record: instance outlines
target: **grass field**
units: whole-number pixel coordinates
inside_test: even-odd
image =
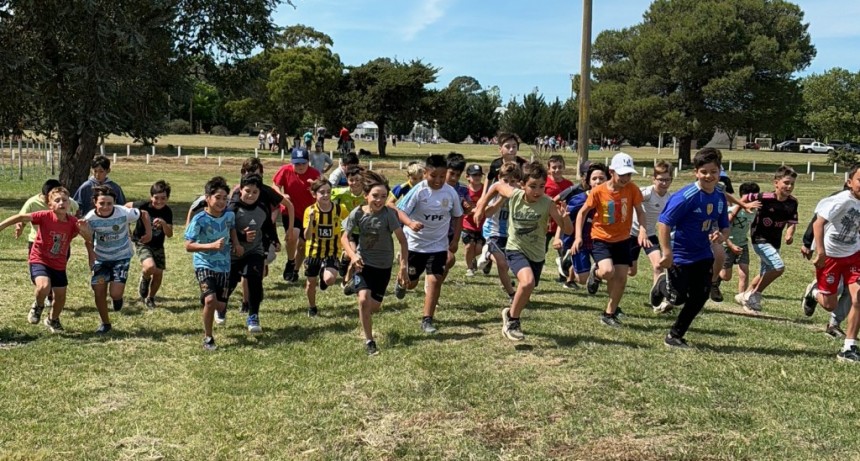
[[[737,284],[723,283],[727,302],[708,304],[687,335],[694,351],[667,350],[660,341],[674,319],[653,314],[646,305],[650,279],[644,258],[641,274],[630,280],[622,305],[627,315],[622,329],[601,327],[597,318],[606,302],[605,289],[596,296],[568,291],[553,281],[552,263],[522,319],[527,341],[516,345],[501,337],[499,312],[507,300],[494,277],[466,278],[459,264],[444,287],[437,316],[439,334],[428,338],[419,331],[422,295],[411,292],[403,302],[390,295],[373,325],[382,354],[368,359],[364,354],[354,299],[330,290],[318,296],[321,317],[308,319],[303,289],[268,277],[261,317],[264,334],[249,337],[233,301],[227,325],[215,328],[220,350],[212,354],[202,350],[200,312],[190,255],[183,251],[180,225],[167,245],[169,267],[156,311],[147,313],[135,297],[138,268],[134,263],[124,311],[113,315],[114,332],[105,339],[92,334],[98,325],[81,240],[73,244],[68,307],[63,316],[66,333],[52,336],[43,325],[29,325],[25,318],[33,297],[26,266],[26,242],[14,240],[10,229],[0,235],[0,369],[0,459],[177,459],[595,459],[602,460],[799,459],[854,459],[858,457],[856,383],[858,369],[834,360],[840,343],[824,335],[825,314],[804,318],[799,305],[800,294],[812,275],[812,266],[800,257],[799,242],[782,248],[789,270],[766,292],[763,315],[752,318],[731,302]],[[207,178],[219,173],[236,182],[240,159],[203,159],[195,155],[187,167],[182,160],[160,156],[148,166],[139,156],[118,161],[111,175],[133,200],[146,197],[150,183],[162,178],[172,183],[174,216],[183,216]],[[816,181],[801,174],[796,187],[804,227],[817,200],[840,187],[842,175],[834,175],[821,156],[736,151],[725,155],[739,171],[754,161],[768,172],[784,160],[805,173],[807,161],[816,161]],[[496,154],[492,146],[422,146],[401,144],[386,161],[373,163],[394,181],[403,181],[398,162],[434,151],[459,150],[474,160],[486,161]],[[23,183],[5,176],[0,183],[0,216],[7,217],[39,188],[46,175],[30,169]],[[766,191],[771,183],[767,173],[733,173],[734,183],[756,179]],[[641,169],[652,161],[654,150],[632,150]],[[674,184],[673,191],[692,179],[688,169]],[[266,176],[270,178],[281,161],[266,161]]]

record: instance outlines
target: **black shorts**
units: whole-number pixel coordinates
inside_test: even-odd
[[[391,277],[392,268],[378,268],[370,266],[364,266],[361,271],[354,274],[354,280],[356,292],[363,290],[370,290],[370,294],[371,298],[378,302],[382,302]]]
[[[409,252],[408,257],[408,274],[410,281],[415,281],[419,279],[422,273],[426,272],[429,275],[444,275],[448,256],[448,250],[434,253],[425,253]]]
[[[527,267],[530,267],[533,273],[536,288],[538,286],[544,265],[544,261],[537,262],[529,260],[524,254],[518,251],[510,251],[506,251],[506,260],[512,272],[515,276],[519,273],[519,271]]]
[[[676,306],[684,304],[691,299],[704,302],[702,300],[707,298],[711,288],[714,258],[704,259],[693,263],[673,266],[667,270],[667,282],[665,287],[661,286],[661,290],[668,301]]]
[[[598,263],[605,259],[611,259],[614,265],[631,265],[631,259],[630,238],[617,242],[608,242],[601,240],[593,239],[592,257],[594,261]]]
[[[262,280],[265,265],[266,255],[264,254],[252,253],[254,254],[243,255],[242,258],[231,261],[231,273],[242,277],[251,278],[261,278]]]
[[[209,295],[214,295],[217,301],[224,303],[228,301],[229,281],[230,272],[217,272],[209,269],[201,268],[195,268],[195,275],[199,285],[201,293],[200,298],[201,304],[205,304],[205,300]]]
[[[304,240],[304,233],[303,222],[302,218],[294,218],[294,229],[299,229],[299,240]],[[286,232],[289,224],[287,215],[282,214],[281,219],[282,217],[282,224]],[[287,240],[289,237],[287,235]]]
[[[321,275],[322,271],[326,268],[332,268],[337,271],[339,267],[339,262],[336,256],[330,256],[332,257],[320,258],[306,258],[304,261],[305,268],[304,275],[306,277],[317,277]]]
[[[638,244],[638,238],[632,235],[630,239],[631,259],[631,263],[637,261],[643,248]],[[660,251],[659,242],[659,238],[655,235],[653,236],[649,236],[648,239],[653,245],[649,248],[644,249],[646,256],[650,255],[653,251]]]
[[[35,285],[35,279],[38,277],[45,277],[49,278],[51,287],[54,288],[64,288],[68,286],[68,281],[66,271],[62,271],[54,269],[42,264],[31,263],[29,266],[31,280]]]
[[[462,241],[465,246],[471,243],[478,243],[482,245],[486,242],[483,236],[481,231],[463,230],[461,234]]]

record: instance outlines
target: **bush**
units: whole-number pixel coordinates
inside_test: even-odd
[[[841,148],[828,152],[828,163],[833,164],[838,164],[844,167],[849,167],[858,162],[858,154],[854,150]]]
[[[191,134],[191,126],[189,122],[185,120],[181,119],[173,119],[167,123],[166,129],[168,134]]]
[[[220,136],[230,136],[231,134],[230,130],[225,126],[221,125],[216,125],[211,128],[210,133],[211,135]]]

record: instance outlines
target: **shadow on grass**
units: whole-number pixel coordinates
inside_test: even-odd
[[[642,344],[634,342],[621,340],[617,340],[598,337],[583,335],[571,335],[549,334],[534,334],[537,336],[545,338],[554,341],[559,348],[570,348],[582,343],[592,343],[601,345],[614,346],[633,347],[637,348],[642,347]]]
[[[230,333],[229,337],[237,342],[239,346],[261,347],[279,343],[294,342],[300,342],[324,334],[339,334],[349,332],[355,329],[355,322],[332,322],[330,323],[317,325],[313,326],[295,325],[273,329],[267,329],[264,327],[263,333],[251,336],[245,333]]]
[[[39,336],[16,331],[4,330],[6,329],[0,331],[0,349],[4,349],[22,346],[41,338]]]
[[[790,323],[806,325],[812,323],[810,320],[798,318],[781,317],[762,313],[754,314],[739,310],[717,309],[707,309],[703,312],[708,315],[719,314],[746,318]]]
[[[766,347],[753,347],[729,345],[712,345],[701,342],[696,342],[691,344],[698,350],[724,354],[735,354],[739,353],[746,354],[758,354],[782,357],[796,357],[800,356],[819,359],[830,358],[834,358],[836,354],[836,349],[829,351],[815,351],[803,349],[774,348]]]

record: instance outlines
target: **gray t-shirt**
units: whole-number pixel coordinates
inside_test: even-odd
[[[365,265],[381,269],[391,268],[393,264],[394,253],[392,233],[401,227],[395,211],[386,206],[378,212],[372,214],[364,212],[362,207],[357,207],[351,211],[342,227],[344,232],[349,232],[355,228],[359,228],[357,251]]]
[[[313,151],[310,155],[310,160],[311,166],[321,173],[325,171],[327,166],[333,165],[333,162],[329,155],[323,152],[317,153]]]
[[[244,250],[244,255],[259,254],[265,254],[265,250],[262,243],[263,235],[262,227],[266,219],[271,219],[264,207],[258,202],[257,204],[250,206],[238,203],[232,204],[230,208],[235,214],[235,227],[238,235],[238,239]],[[246,241],[245,232],[246,228],[256,231],[255,238],[251,241]]]

